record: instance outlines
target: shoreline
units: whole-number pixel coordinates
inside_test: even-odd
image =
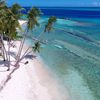
[[[65,95],[61,95],[61,93],[65,91],[64,88],[62,88],[55,78],[52,73],[52,72],[49,71],[46,66],[47,66],[43,61],[43,60],[39,54],[34,58],[33,57],[33,61],[31,58],[31,62],[29,59],[29,62],[31,66],[28,66],[28,63],[26,67],[25,67],[27,72],[29,76],[29,77],[33,77],[32,79],[30,78],[31,83],[35,83],[31,85],[33,86],[31,87],[36,87],[33,89],[37,89],[34,91],[36,95],[37,93],[38,95],[38,99],[36,100],[46,100],[44,99],[49,100],[69,100],[69,96],[67,92],[69,91],[66,91],[66,97]],[[26,43],[24,48],[24,51],[27,47],[28,48]],[[33,51],[31,54],[34,55]],[[33,68],[32,66],[33,64]]]
[[[52,73],[45,68],[45,64],[43,62],[40,57],[36,56],[38,57],[32,58],[33,57],[29,58],[26,58],[21,61],[19,69],[14,72],[11,77],[10,81],[8,81],[6,85],[5,85],[3,89],[0,93],[0,100],[16,100],[16,96],[19,100],[53,100],[51,99],[58,100],[66,100],[64,99],[68,97],[68,95],[65,97],[63,94],[61,97],[61,88],[55,79],[53,78]],[[5,78],[6,78],[8,74],[9,76],[10,70],[9,72],[5,71],[6,72],[0,72],[0,78],[2,77],[2,79],[0,79],[0,82],[1,84]],[[12,52],[16,52],[18,48],[20,41],[16,41],[16,48],[11,48]],[[26,48],[28,48],[28,45],[26,44],[25,43],[22,53],[24,53]],[[24,64],[26,61],[30,62],[26,65]],[[12,62],[14,60],[12,56],[11,59]],[[14,67],[11,67],[11,71],[13,68]],[[33,53],[29,54],[32,55],[33,55]]]

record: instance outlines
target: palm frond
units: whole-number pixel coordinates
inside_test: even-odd
[[[35,7],[33,7],[28,13],[27,19],[28,17],[28,22],[27,26],[28,30],[32,30],[32,29],[36,27],[34,26],[39,26],[39,24],[37,18],[38,17],[41,15],[41,11],[37,8]]]
[[[49,33],[52,28],[54,22],[55,23],[57,19],[55,16],[51,16],[48,20],[47,24],[45,26],[44,32],[47,32],[48,31]]]
[[[32,47],[34,52],[40,52],[40,46],[41,46],[40,42],[36,42],[33,47]]]

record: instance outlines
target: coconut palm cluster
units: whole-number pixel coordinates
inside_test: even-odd
[[[1,50],[0,56],[2,56],[4,61],[8,61],[9,63],[7,65],[7,69],[8,67],[7,71],[11,70],[10,69],[11,64],[10,63],[10,55],[9,53],[11,49],[11,44],[13,40],[13,42],[16,41],[18,39],[20,39],[21,42],[20,43],[19,49],[16,56],[15,57],[15,62],[14,66],[17,67],[18,67],[18,66],[21,61],[29,52],[30,48],[27,49],[23,55],[21,55],[22,49],[23,51],[23,46],[25,42],[25,40],[27,36],[27,34],[33,30],[33,28],[38,27],[39,25],[38,17],[40,17],[42,13],[41,10],[35,7],[32,7],[28,12],[26,16],[27,16],[27,18],[26,29],[24,30],[22,36],[21,34],[21,38],[19,35],[18,30],[23,30],[21,26],[20,25],[18,20],[23,16],[22,10],[24,10],[20,5],[16,4],[15,4],[10,7],[7,6],[4,1],[0,1],[0,52]],[[46,24],[45,25],[44,32],[48,32],[52,29],[53,23],[57,22],[56,21],[56,17],[55,16],[51,16],[48,20]],[[35,44],[31,47],[34,53],[35,52],[40,52],[40,49],[41,43],[38,37],[35,42],[35,38],[34,40],[33,37],[29,37],[34,41],[33,44]],[[7,42],[8,48],[6,48],[4,41],[6,41]],[[13,44],[12,46],[14,46]]]

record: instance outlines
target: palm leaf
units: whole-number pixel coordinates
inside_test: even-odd
[[[34,52],[40,52],[40,42],[36,42],[33,47],[32,47]]]
[[[56,22],[57,18],[55,16],[51,16],[48,20],[47,24],[45,26],[44,32],[48,32],[46,31],[50,32],[50,30],[51,30],[54,23]]]
[[[39,26],[39,24],[37,18],[38,17],[41,15],[41,12],[38,8],[34,7],[28,12],[28,17],[27,15],[28,21],[27,26],[28,30],[32,30],[35,26]]]

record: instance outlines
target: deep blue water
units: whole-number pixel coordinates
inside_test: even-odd
[[[60,95],[66,95],[68,89],[70,96],[70,100],[100,100],[100,18],[100,8],[74,8],[76,7],[70,8],[72,7],[64,8],[55,8],[57,7],[52,8],[48,8],[42,7],[42,12],[43,10],[44,15],[40,20],[40,27],[35,29],[37,29],[30,33],[31,36],[36,36],[40,34],[43,30],[48,16],[55,15],[58,17],[57,21],[54,26],[56,28],[49,33],[42,34],[42,35],[39,40],[46,40],[49,42],[46,44],[42,44],[40,55],[44,61],[48,66],[47,66],[50,72],[51,70],[54,76],[56,80],[57,79],[60,85],[64,87],[66,91],[65,91]],[[69,18],[71,20],[66,20],[65,18]],[[29,43],[33,44],[33,41]],[[67,98],[63,99],[61,100],[67,100],[65,99]]]
[[[100,7],[39,7],[43,13],[43,15],[47,16],[51,16],[52,15],[56,16],[60,18],[78,18],[76,17],[81,18],[100,18]],[[31,8],[29,7],[23,7],[27,10],[22,13],[27,13],[27,11]]]

